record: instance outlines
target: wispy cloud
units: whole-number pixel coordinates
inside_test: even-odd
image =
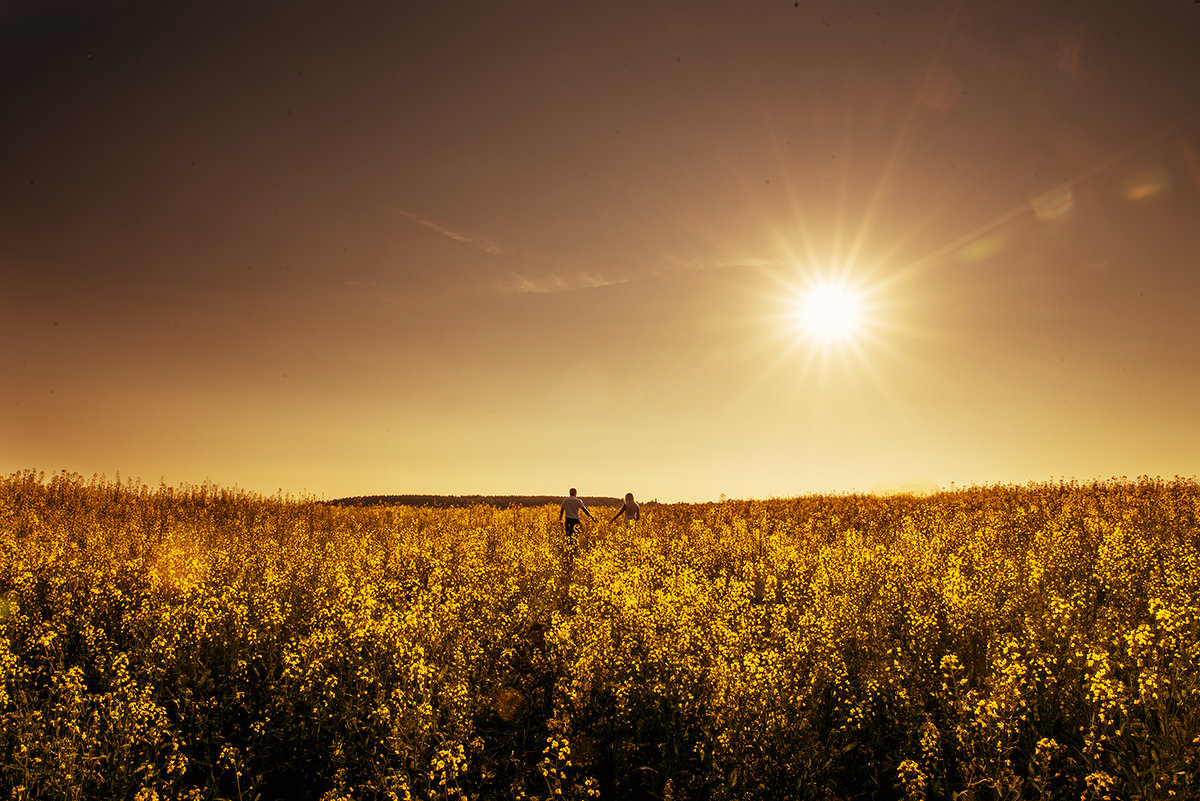
[[[490,255],[502,255],[514,253],[512,249],[503,246],[485,237],[473,233],[455,229],[427,219],[406,210],[393,207],[397,212],[413,222],[454,241],[471,246]]]
[[[614,279],[590,273],[577,273],[572,275],[550,274],[535,276],[513,273],[511,279],[496,285],[499,291],[507,293],[522,293],[543,294],[576,291],[615,285],[640,280],[632,278]]]
[[[764,268],[780,266],[780,261],[756,258],[722,261],[670,258],[663,258],[656,269],[650,269],[638,274],[617,277],[584,271],[570,273],[561,271],[533,275],[513,272],[510,279],[497,284],[496,289],[502,293],[539,294],[570,292],[651,280],[675,274],[689,272],[702,272],[735,268]]]
[[[753,256],[745,256],[740,258],[710,259],[688,258],[672,258],[665,261],[666,265],[674,272],[694,272],[749,268],[764,269],[784,266],[788,263],[775,259]]]

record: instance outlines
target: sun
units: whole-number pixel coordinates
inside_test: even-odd
[[[795,308],[796,324],[805,335],[823,344],[831,344],[851,341],[858,335],[863,323],[864,302],[861,293],[843,284],[828,282],[814,285],[800,295]]]

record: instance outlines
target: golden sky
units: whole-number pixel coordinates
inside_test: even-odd
[[[624,495],[668,501],[981,483],[1197,474],[1200,441],[1200,5],[1190,2],[650,2],[412,3],[76,2],[20,0],[0,10],[0,318],[0,468],[74,472],[330,497],[383,493]],[[823,341],[802,322],[808,293],[833,283],[855,294],[859,323],[842,339]]]

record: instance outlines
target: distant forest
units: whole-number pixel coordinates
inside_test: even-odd
[[[341,498],[329,501],[329,505],[346,506],[400,505],[435,507],[441,508],[485,505],[498,508],[521,507],[533,507],[560,504],[564,496],[472,495],[454,496],[432,495],[373,495]],[[623,499],[612,497],[581,497],[586,506],[621,506]]]

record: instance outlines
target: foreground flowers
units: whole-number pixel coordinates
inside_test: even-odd
[[[158,489],[26,472],[0,480],[0,784],[15,798],[627,798],[827,798],[831,797],[1180,798],[1196,795],[1200,765],[1199,488],[1186,480],[977,488],[924,498],[849,496],[648,507],[636,532],[614,525],[593,527],[574,560],[564,560],[554,508],[440,510],[405,507],[339,508],[307,500],[264,498],[210,486]]]

